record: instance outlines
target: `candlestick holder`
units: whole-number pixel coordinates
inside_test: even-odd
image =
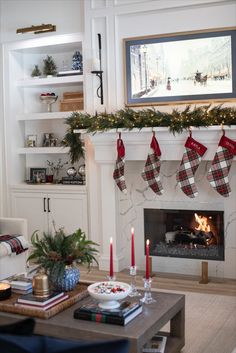
[[[129,295],[131,297],[141,296],[141,294],[137,291],[136,284],[136,268],[137,270],[136,266],[131,266],[130,268],[131,284],[130,283],[131,287],[131,291]]]
[[[107,274],[106,279],[109,281],[116,281],[116,279],[115,275],[112,276],[108,275]]]
[[[151,291],[151,282],[152,282],[151,278],[147,279],[145,278],[143,279],[144,283],[144,291],[145,289],[144,297],[141,299],[140,300],[142,303],[149,304],[156,302],[156,300],[152,298]]]

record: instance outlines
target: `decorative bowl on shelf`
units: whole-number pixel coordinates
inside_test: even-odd
[[[47,112],[51,112],[52,110],[52,104],[56,102],[58,97],[59,96],[57,96],[53,93],[48,93],[44,94],[41,94],[40,96],[40,100],[41,100],[43,104],[47,104]]]
[[[73,167],[71,167],[66,170],[68,171],[66,171],[68,176],[71,177],[75,177],[77,173],[76,169]]]
[[[90,295],[91,296],[95,299],[99,301],[99,307],[103,309],[111,309],[118,308],[121,304],[117,301],[123,299],[128,296],[131,291],[131,286],[127,284],[122,282],[112,281],[106,281],[102,282],[97,282],[90,285],[89,285],[87,289]]]

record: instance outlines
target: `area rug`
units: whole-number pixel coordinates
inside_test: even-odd
[[[185,332],[185,346],[180,353],[231,353],[236,346],[236,297],[232,296],[227,296],[207,294],[187,292],[180,292],[186,296]],[[174,292],[172,291],[165,291],[168,292]]]
[[[230,295],[225,290],[225,295],[221,295],[223,284],[218,283],[218,287],[210,282],[212,293],[201,293],[205,289],[200,289],[201,292],[193,292],[197,285],[189,286],[184,285],[182,291],[180,284],[174,280],[169,280],[162,283],[158,279],[154,279],[152,291],[156,291],[185,294],[186,298],[185,333],[185,346],[180,353],[232,353],[236,345],[236,296]],[[98,281],[104,281],[106,272],[102,271],[92,271],[89,273],[82,269],[81,274],[82,279],[89,282]],[[129,276],[124,273],[119,273],[117,280],[126,282],[129,281]],[[137,277],[137,287],[141,289],[142,279]],[[168,325],[163,328],[163,330],[168,330]],[[234,294],[234,289],[230,291]],[[176,284],[176,290],[173,289]],[[207,288],[209,287],[205,286],[207,292]]]

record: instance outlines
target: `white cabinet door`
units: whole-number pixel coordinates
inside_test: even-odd
[[[55,223],[56,229],[63,227],[67,234],[74,232],[76,229],[81,228],[86,234],[88,237],[87,210],[87,198],[86,194],[69,193],[65,194],[55,193],[47,194],[49,207],[48,211],[49,229],[52,228],[53,220]]]
[[[47,208],[47,195],[42,193],[28,193],[19,192],[15,193],[12,193],[12,216],[19,218],[26,218],[28,222],[28,233],[29,241],[32,234],[35,230],[39,230],[40,232],[47,231],[48,227]]]

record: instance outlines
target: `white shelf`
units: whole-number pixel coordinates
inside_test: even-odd
[[[40,184],[34,184],[20,183],[18,184],[10,185],[11,191],[16,192],[22,191],[29,192],[38,192],[51,191],[56,192],[54,191],[69,192],[74,191],[79,192],[82,194],[86,194],[87,190],[87,186],[85,185],[73,185],[53,184],[48,184],[44,183]]]
[[[17,151],[18,154],[64,154],[69,153],[69,147],[26,147],[24,148],[18,148]]]
[[[66,111],[64,112],[58,112],[40,113],[32,113],[18,114],[16,117],[17,120],[20,121],[40,120],[50,120],[61,119],[65,119],[69,117],[73,112],[74,111]],[[80,111],[76,111],[80,113],[81,113],[85,112],[82,110]]]
[[[76,83],[81,84],[83,83],[83,75],[76,75],[72,76],[54,77],[47,78],[49,77],[44,78],[40,78],[34,79],[32,78],[20,80],[17,81],[16,84],[19,87],[33,87],[40,86],[57,85],[72,84]]]

